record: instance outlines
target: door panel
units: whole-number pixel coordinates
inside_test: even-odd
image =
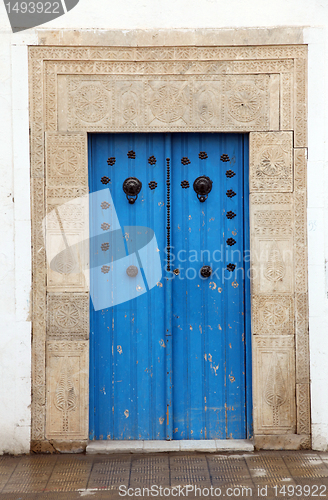
[[[173,326],[174,434],[176,439],[237,438],[245,437],[245,410],[244,289],[242,270],[236,270],[243,266],[242,257],[244,244],[243,233],[243,136],[208,134],[175,134],[172,141],[172,203],[173,207],[172,234],[175,255],[174,268],[182,268],[173,283]],[[200,202],[192,186],[195,179],[206,174],[213,182],[213,187],[205,202]],[[199,274],[203,265],[209,265],[214,273],[208,278],[203,279]],[[186,179],[191,187],[183,190],[180,183]],[[231,210],[237,215],[232,219],[227,219],[226,214]],[[233,273],[226,269],[228,264],[237,265]],[[228,154],[230,161],[224,162],[219,159],[224,154]],[[207,159],[199,159],[199,152],[206,152]],[[187,158],[191,163],[183,164],[181,158]],[[179,262],[179,251],[185,261]],[[226,242],[233,243],[230,238],[236,241],[231,247]],[[230,189],[237,194],[231,197]]]
[[[247,246],[247,235],[244,230],[245,192],[244,161],[246,138],[240,134],[185,134],[91,134],[89,142],[90,192],[108,189],[122,230],[107,238],[113,248],[125,249],[118,265],[118,252],[109,251],[112,261],[108,263],[110,270],[104,277],[100,267],[94,267],[101,251],[97,242],[91,245],[91,296],[108,296],[108,306],[98,311],[91,305],[90,439],[185,439],[246,438],[245,304],[248,282],[243,279],[243,251]],[[150,244],[134,252],[131,248],[144,227],[155,232],[164,277],[154,286],[157,279],[154,251]],[[130,204],[121,186],[127,177],[137,177],[143,184],[135,204]],[[214,182],[205,202],[200,202],[193,188],[193,181],[204,174]],[[98,207],[97,203],[90,203],[90,224],[96,235],[109,213]],[[167,273],[167,201],[171,204],[171,270]],[[199,273],[203,265],[210,265],[214,273],[208,278],[202,278]],[[139,272],[136,278],[127,277],[126,266],[134,264]],[[121,296],[126,286],[126,302],[115,304],[114,296]],[[105,175],[111,180],[104,185],[101,180]],[[173,381],[170,371],[171,348]],[[135,293],[132,282],[140,289]]]
[[[151,275],[146,277],[142,268],[137,278],[129,278],[124,270],[118,268],[115,285],[119,288],[128,280],[134,280],[136,287],[141,295],[114,306],[95,311],[91,301],[91,382],[90,419],[91,439],[165,439],[164,419],[166,410],[165,391],[165,351],[163,346],[164,296],[163,282],[148,291],[147,283],[151,282]],[[90,165],[90,192],[109,188],[122,230],[121,239],[115,235],[118,247],[122,240],[126,246],[126,255],[132,235],[125,228],[141,227],[152,228],[155,232],[159,248],[165,248],[165,228],[163,222],[165,215],[165,192],[164,143],[162,135],[128,134],[107,135],[103,134],[95,134],[89,143]],[[122,187],[124,180],[129,177],[136,177],[142,181],[142,189],[135,203],[129,203]],[[102,209],[97,210],[91,205],[90,225],[100,226],[102,222]],[[104,278],[97,267],[98,275],[91,271],[91,287],[98,288],[98,279]],[[109,305],[116,290],[109,288],[107,293]],[[148,164],[148,158],[156,152],[156,164]],[[147,184],[152,181],[157,182],[158,188],[151,190]],[[136,151],[136,158],[127,158],[128,151]],[[115,165],[107,165],[108,158],[115,158]],[[100,181],[105,176],[111,179],[107,185]],[[141,271],[144,287],[138,281]],[[151,265],[152,252],[146,257]],[[108,263],[114,269],[118,261]],[[96,253],[91,251],[91,260],[96,258]],[[148,273],[153,266],[147,265]]]

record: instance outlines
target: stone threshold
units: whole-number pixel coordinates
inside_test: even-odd
[[[86,448],[86,454],[101,454],[124,453],[147,453],[170,452],[205,452],[209,453],[220,452],[250,452],[254,451],[254,446],[253,441],[247,440],[234,440],[184,440],[176,441],[154,440],[126,440],[108,441],[104,440],[100,441],[90,441]]]

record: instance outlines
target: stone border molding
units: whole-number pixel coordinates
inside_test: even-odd
[[[32,449],[47,449],[47,442],[54,439],[60,442],[86,442],[88,438],[88,339],[89,320],[87,278],[83,273],[76,273],[73,280],[65,271],[74,265],[70,255],[55,263],[55,273],[46,261],[42,222],[46,214],[71,201],[60,214],[72,241],[81,241],[88,233],[88,214],[74,200],[88,193],[87,164],[87,132],[97,132],[198,131],[250,133],[250,234],[252,278],[252,343],[254,430],[255,446],[259,448],[309,448],[310,444],[309,348],[308,331],[306,204],[307,115],[307,46],[303,45],[107,47],[99,46],[96,40],[93,47],[90,39],[89,46],[38,46],[29,48],[33,265],[32,418]],[[47,223],[48,246],[52,248],[52,236],[59,228],[49,219]]]

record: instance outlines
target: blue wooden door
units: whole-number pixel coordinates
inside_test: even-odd
[[[247,136],[231,134],[185,134],[92,134],[89,141],[90,217],[91,278],[90,439],[206,439],[245,438],[251,435],[250,353],[248,259],[243,259],[248,249],[248,221]],[[132,186],[133,195],[124,192],[123,185],[127,178]],[[142,184],[140,191],[136,190],[137,180]]]

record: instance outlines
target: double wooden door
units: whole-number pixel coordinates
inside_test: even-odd
[[[251,433],[251,381],[249,333],[248,220],[248,137],[241,134],[178,133],[174,134],[91,134],[89,139],[90,231],[90,319],[90,439],[206,439],[247,438]]]

